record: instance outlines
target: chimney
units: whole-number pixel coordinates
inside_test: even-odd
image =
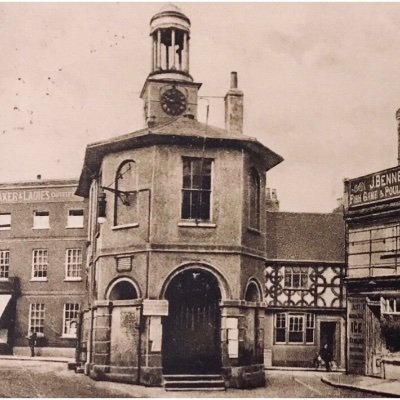
[[[41,174],[37,174],[36,178],[38,179],[36,180],[41,180]]]
[[[398,165],[400,165],[400,109],[398,109],[396,113],[396,119],[398,122],[398,129],[397,127],[398,135],[398,156],[397,161],[398,159]]]
[[[225,97],[225,126],[226,130],[234,134],[243,134],[243,92],[238,89],[238,81],[237,72],[231,72],[231,82],[230,89],[227,93]]]
[[[266,209],[267,211],[278,212],[279,210],[279,201],[277,197],[277,190],[275,189],[266,188]]]

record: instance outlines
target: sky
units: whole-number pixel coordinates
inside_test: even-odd
[[[244,93],[244,133],[257,139],[284,158],[283,162],[267,173],[267,186],[277,190],[282,211],[331,212],[343,192],[343,179],[355,177],[395,166],[397,162],[397,124],[395,114],[400,105],[400,3],[180,3],[176,3],[191,20],[190,72],[196,82],[203,82],[199,95],[214,98],[199,101],[199,120],[204,121],[206,106],[210,105],[209,125],[224,127],[223,98],[229,88],[230,71],[238,71],[239,87]],[[39,173],[43,179],[80,177],[86,144],[143,129],[143,105],[139,95],[150,69],[151,51],[149,20],[165,3],[0,3],[0,152],[0,182],[34,180]]]

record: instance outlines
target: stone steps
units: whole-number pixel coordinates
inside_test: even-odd
[[[163,385],[166,391],[192,391],[196,390],[213,391],[225,391],[225,382],[221,375],[213,374],[187,374],[183,375],[163,375]]]

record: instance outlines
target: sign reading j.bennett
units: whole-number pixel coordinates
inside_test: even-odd
[[[349,207],[373,203],[393,198],[400,197],[400,166],[399,166],[376,173],[353,179],[349,181]]]

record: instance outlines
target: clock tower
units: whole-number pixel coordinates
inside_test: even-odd
[[[146,80],[140,96],[144,101],[144,116],[146,126],[152,126],[167,122],[180,116],[197,119],[198,90],[202,84],[194,82],[189,72],[190,19],[175,5],[169,4],[152,17],[150,24],[150,34],[152,45],[152,54],[151,71]]]

